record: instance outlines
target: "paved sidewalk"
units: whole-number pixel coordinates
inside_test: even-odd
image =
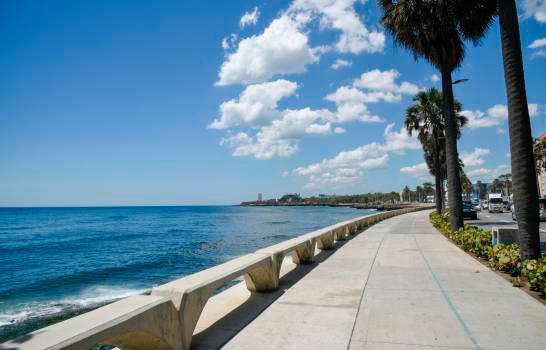
[[[348,242],[295,283],[264,311],[225,345],[225,349],[482,349],[546,349],[546,307],[509,283],[456,247],[434,229],[428,221],[428,211],[403,215],[380,222]]]

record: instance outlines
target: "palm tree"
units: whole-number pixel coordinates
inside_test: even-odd
[[[446,177],[445,164],[446,166],[445,155],[445,120],[442,112],[443,100],[442,93],[435,88],[431,88],[415,95],[413,99],[416,103],[407,108],[405,119],[405,128],[411,136],[415,131],[422,145],[425,157],[430,173],[435,177],[436,195],[436,211],[440,213],[443,207],[442,194],[443,181]],[[456,113],[457,126],[456,133],[458,139],[461,134],[460,130],[467,122],[467,118],[459,114],[462,108],[461,102],[454,101],[454,105]]]
[[[483,190],[483,184],[481,180],[479,180],[477,181],[478,195],[479,199],[481,200],[485,198],[485,195],[482,190]]]
[[[523,259],[539,258],[541,254],[540,248],[538,195],[535,166],[533,152],[533,142],[526,94],[517,11],[515,0],[499,0],[499,13],[505,80],[507,94],[509,117],[509,130],[511,153],[511,161],[513,176],[513,188],[515,209],[518,222],[518,231],[521,255]]]
[[[410,190],[409,186],[406,185],[403,190],[402,196],[402,200],[405,201],[410,201],[411,190]]]
[[[416,194],[416,200],[419,202],[421,202],[423,197],[423,188],[417,184],[415,192]]]
[[[511,195],[512,187],[512,177],[511,173],[507,173],[499,176],[499,180],[503,182],[504,184],[503,186],[505,190],[505,194],[506,196],[510,196]]]
[[[397,43],[411,51],[415,57],[423,57],[441,72],[442,77],[443,103],[443,112],[446,125],[445,131],[446,137],[446,152],[451,220],[451,230],[456,230],[463,226],[461,188],[461,183],[458,165],[459,161],[457,148],[456,125],[452,81],[452,72],[460,66],[465,54],[465,48],[464,41],[469,40],[476,44],[485,34],[491,25],[496,13],[496,0],[378,0],[384,12],[381,22],[392,35]]]
[[[434,190],[433,186],[435,186],[430,182],[424,182],[422,186],[423,186],[423,191],[425,196],[433,195],[434,194]]]

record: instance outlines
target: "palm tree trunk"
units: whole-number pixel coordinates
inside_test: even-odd
[[[441,213],[443,208],[442,184],[442,181],[440,173],[440,165],[438,154],[435,153],[433,156],[434,156],[435,178],[435,197],[436,209],[437,213]]]
[[[454,109],[454,100],[451,73],[451,69],[442,67],[443,111],[445,122],[446,146],[446,159],[448,183],[448,199],[450,212],[451,228],[454,232],[463,226],[461,187],[459,164],[459,160],[457,148],[457,131]]]
[[[536,183],[536,174],[533,151],[533,142],[530,123],[524,77],[518,19],[515,0],[499,0],[499,14],[505,79],[508,103],[512,174],[514,201],[518,226],[521,255],[523,259],[540,258],[539,216],[538,209],[538,193]]]

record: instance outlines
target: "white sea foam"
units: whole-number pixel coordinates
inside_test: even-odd
[[[62,299],[39,303],[40,302],[32,302],[18,305],[13,308],[0,312],[0,327],[18,323],[33,319],[42,318],[59,314],[63,312],[100,306],[129,296],[146,293],[147,289],[143,289],[114,286],[97,286],[83,290],[80,294],[72,296],[68,296]]]

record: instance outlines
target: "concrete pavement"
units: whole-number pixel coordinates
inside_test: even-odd
[[[433,228],[428,220],[428,212],[417,212],[389,219],[379,223],[351,239],[299,279],[288,286],[276,300],[225,344],[224,349],[485,349],[546,349],[546,307],[522,291],[514,287],[455,246]]]

